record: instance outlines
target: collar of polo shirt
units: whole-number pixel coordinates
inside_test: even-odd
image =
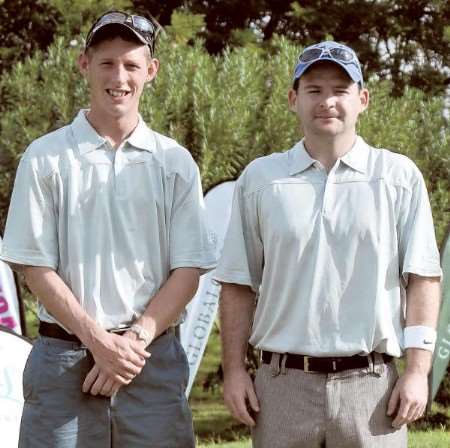
[[[105,138],[101,137],[88,121],[86,117],[87,110],[85,109],[80,111],[71,126],[81,154],[85,154],[93,151],[105,144],[106,140]],[[145,124],[140,114],[138,124],[127,140],[129,144],[137,148],[151,152],[155,149],[155,138],[152,132]]]
[[[366,173],[369,153],[369,149],[361,137],[358,136],[352,148],[344,156],[340,158],[341,161],[351,168],[361,173]],[[304,145],[304,141],[303,139],[295,145],[289,152],[288,156],[289,170],[289,174],[292,175],[298,174],[304,171],[314,164],[316,160],[312,158],[306,150]]]

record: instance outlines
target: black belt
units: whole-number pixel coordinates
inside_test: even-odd
[[[344,370],[370,367],[369,357],[373,359],[372,353],[367,356],[356,355],[345,357],[312,357],[303,355],[291,354],[288,353],[284,354],[280,354],[280,363],[283,356],[286,355],[285,368],[299,369],[308,372],[313,372],[328,373],[339,372]],[[266,351],[262,351],[262,362],[266,364],[270,364],[272,358],[273,352]],[[382,354],[383,361],[386,363],[392,360],[392,356],[386,354]]]
[[[39,335],[59,339],[72,342],[76,342],[82,344],[81,340],[75,335],[69,333],[57,324],[40,321],[39,328]],[[162,336],[170,332],[175,332],[175,327],[171,326],[161,333],[158,337]],[[115,334],[122,335],[130,328],[125,328],[122,330],[108,330]],[[153,339],[156,340],[157,338]]]
[[[67,341],[76,342],[82,344],[81,340],[75,335],[69,333],[57,324],[45,322],[46,321],[40,321],[39,328],[39,335],[59,339]],[[124,329],[119,331],[114,331],[115,334],[123,335],[128,329]]]

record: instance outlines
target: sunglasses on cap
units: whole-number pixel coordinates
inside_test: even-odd
[[[93,25],[87,34],[86,43],[86,48],[88,48],[91,43],[94,36],[97,31],[104,26],[110,24],[116,24],[123,25],[130,29],[139,39],[143,43],[149,46],[153,55],[156,36],[160,32],[161,27],[155,20],[151,20],[143,16],[133,15],[120,11],[110,11],[101,16]]]
[[[359,64],[358,60],[355,53],[345,48],[339,47],[333,47],[331,48],[314,48],[306,49],[299,57],[299,62],[306,63],[313,62],[320,59],[327,54],[333,60],[344,63],[354,63]]]
[[[324,61],[328,60],[337,64],[343,68],[354,82],[358,83],[363,88],[363,77],[359,61],[355,53],[350,47],[331,41],[324,41],[306,48],[300,55],[297,62],[294,73],[294,80],[298,79],[315,63],[319,61]]]

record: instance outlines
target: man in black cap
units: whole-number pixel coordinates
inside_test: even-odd
[[[36,140],[26,149],[18,169],[0,257],[23,273],[30,288],[39,299],[40,336],[35,343],[24,371],[24,405],[19,446],[24,448],[191,447],[194,443],[191,414],[184,393],[188,378],[188,366],[185,354],[174,332],[174,326],[197,288],[199,275],[215,266],[214,252],[206,229],[198,168],[187,150],[171,139],[149,129],[138,113],[139,101],[145,85],[155,78],[160,63],[154,56],[154,45],[158,27],[153,20],[113,10],[100,17],[89,31],[84,50],[79,58],[79,66],[90,87],[90,108],[79,112],[71,124]]]

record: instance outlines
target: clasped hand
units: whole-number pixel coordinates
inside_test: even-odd
[[[129,384],[141,371],[150,355],[145,349],[143,341],[136,340],[127,332],[123,336],[105,332],[102,338],[98,340],[89,347],[95,361],[95,364],[86,377],[82,387],[82,391],[94,395],[112,396],[124,385]]]

